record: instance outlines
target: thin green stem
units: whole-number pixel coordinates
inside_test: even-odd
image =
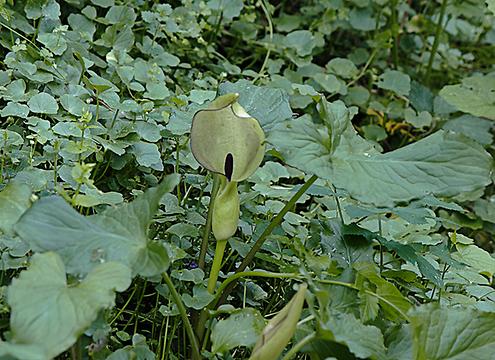
[[[132,299],[134,295],[137,290],[137,286],[134,286],[134,288],[131,294],[124,305],[123,306],[119,311],[113,318],[109,323],[110,327],[113,324],[124,311],[129,304]]]
[[[208,286],[207,288],[209,293],[212,294],[215,292],[216,284],[218,278],[222,263],[224,253],[227,243],[226,239],[223,241],[217,241],[216,246],[215,253],[208,281]]]
[[[343,214],[342,211],[339,199],[337,194],[337,190],[335,186],[333,184],[332,186],[334,198],[336,202],[338,215],[340,219],[342,224],[344,224]]]
[[[428,83],[429,81],[430,75],[434,60],[440,41],[440,37],[443,30],[443,21],[445,14],[447,4],[448,0],[442,0],[439,18],[436,26],[434,42],[432,46],[428,63],[427,68],[425,74],[425,82]]]
[[[316,333],[313,333],[308,335],[302,339],[297,343],[286,353],[282,359],[283,360],[289,360],[293,358],[303,347],[312,341],[316,339]]]
[[[390,1],[391,13],[391,25],[393,41],[392,52],[393,59],[393,63],[395,68],[398,68],[399,58],[398,53],[399,37],[398,39],[399,31],[399,26],[397,16],[397,0],[392,0]]]
[[[289,210],[293,208],[299,199],[309,188],[318,178],[316,175],[312,175],[291,198],[287,203],[266,228],[257,240],[249,252],[243,260],[240,265],[235,272],[240,273],[244,271],[252,262],[256,254],[261,248],[263,244],[267,238],[272,232],[282,221],[284,217]],[[227,298],[228,294],[232,291],[234,283],[230,283],[223,291],[222,297],[220,298],[219,303],[221,303]]]
[[[162,272],[162,277],[169,289],[173,299],[179,311],[181,317],[192,348],[192,360],[200,360],[201,358],[198,342],[188,317],[188,315],[185,307],[180,296],[175,288],[171,279],[165,271],[163,274]]]
[[[218,191],[220,182],[219,175],[213,173],[213,182],[209,205],[206,222],[203,234],[200,253],[198,263],[200,269],[204,270],[205,264],[206,255],[208,248],[209,236],[211,231],[212,223],[213,207],[213,203]]]
[[[257,240],[236,271],[238,273],[243,271],[250,265],[254,258],[256,254],[260,249],[267,238],[272,232],[282,221],[284,217],[290,209],[292,209],[300,198],[318,178],[316,175],[312,175],[303,185],[291,198],[287,203],[271,222],[263,232]]]
[[[259,2],[262,9],[266,17],[268,23],[269,35],[270,42],[272,43],[273,39],[273,25],[271,15],[266,5],[264,0],[260,0]],[[267,46],[267,51],[265,57],[265,58],[259,71],[255,78],[253,80],[253,85],[261,77],[265,69],[269,59],[271,52],[271,48]]]

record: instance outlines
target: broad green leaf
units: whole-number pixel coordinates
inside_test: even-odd
[[[490,255],[487,251],[475,245],[466,245],[461,243],[457,243],[456,246],[457,252],[452,254],[452,258],[460,262],[464,263],[468,265],[475,270],[482,274],[492,277],[495,272],[495,258]]]
[[[243,8],[243,0],[232,0],[228,1],[218,0],[211,0],[206,4],[210,9],[218,11],[222,13],[223,17],[227,20],[231,20],[234,18],[239,16]]]
[[[490,183],[490,174],[492,170],[492,158],[480,145],[461,135],[440,131],[412,144],[385,154],[369,155],[365,154],[348,156],[342,153],[336,154],[332,162],[333,168],[333,179],[335,186],[345,189],[354,197],[362,201],[379,205],[392,206],[394,202],[405,201],[426,196],[432,194],[436,196],[453,197],[463,193],[467,193],[481,190]]]
[[[0,341],[0,359],[11,360],[17,359],[22,360],[49,360],[49,357],[46,355],[42,345],[34,344],[17,344],[8,342]]]
[[[129,6],[112,6],[106,14],[105,19],[111,24],[124,24],[129,25],[133,24],[136,18],[135,12],[133,8]]]
[[[200,310],[207,306],[215,297],[214,295],[210,294],[205,286],[201,285],[195,285],[193,289],[193,297],[189,294],[182,294],[182,299],[186,307],[195,309]]]
[[[60,97],[60,100],[61,104],[66,111],[75,116],[82,116],[84,112],[88,110],[88,105],[78,97],[75,96],[71,94],[65,94]]]
[[[22,136],[16,132],[8,130],[0,129],[0,146],[4,149],[9,149],[9,147],[14,146],[19,146],[23,144],[24,140]]]
[[[392,91],[401,96],[406,96],[410,93],[411,85],[410,77],[406,74],[396,70],[386,70],[380,77],[377,84],[380,88]]]
[[[443,125],[443,129],[463,134],[467,136],[476,141],[484,146],[490,145],[493,141],[493,137],[490,131],[494,127],[494,123],[492,121],[470,115],[466,114],[457,118],[450,120]]]
[[[381,277],[378,273],[375,265],[370,262],[358,262],[353,264],[354,269],[362,276],[376,286],[376,293],[380,298],[380,304],[387,314],[393,318],[393,319],[402,316],[408,312],[411,307],[409,302],[394,285]]]
[[[55,99],[50,94],[42,92],[34,96],[29,100],[27,104],[30,110],[35,113],[46,114],[56,114],[58,110],[58,105]]]
[[[495,351],[495,314],[460,307],[454,308],[441,307],[432,304],[418,307],[411,313],[411,321],[413,337],[413,359],[418,360],[463,360],[468,359],[491,360]]]
[[[107,204],[114,205],[119,204],[123,202],[123,198],[121,193],[115,192],[103,192],[97,189],[90,189],[83,194],[79,194],[75,197],[74,202],[75,200],[75,205],[85,207],[93,207],[97,205],[103,204]]]
[[[343,314],[336,314],[325,324],[325,328],[331,331],[334,337],[333,341],[346,345],[353,354],[362,359],[368,358],[375,359],[386,359],[384,341],[382,333],[377,327],[363,324],[351,314]]]
[[[337,77],[332,74],[331,74],[318,73],[313,76],[313,78],[326,92],[331,93],[336,93],[340,91],[342,87],[342,83]]]
[[[327,62],[326,67],[330,72],[343,78],[352,78],[358,75],[359,71],[353,62],[348,59],[342,58],[335,58]]]
[[[492,196],[489,200],[481,199],[477,199],[474,204],[473,209],[477,216],[478,216],[485,221],[492,222],[490,223],[495,223],[495,197]]]
[[[131,153],[135,156],[138,163],[140,165],[154,169],[159,171],[163,171],[163,164],[161,159],[161,155],[159,149],[157,145],[153,143],[149,143],[141,141],[131,146]]]
[[[398,256],[404,260],[417,265],[421,272],[437,286],[442,286],[443,282],[439,271],[434,268],[429,262],[410,245],[401,244],[395,241],[391,241],[384,238],[378,234],[362,228],[354,224],[349,225],[342,225],[341,232],[342,236],[349,235],[359,235],[364,237],[370,242],[377,240],[390,251],[396,252]]]
[[[373,251],[370,239],[363,237],[360,238],[355,236],[353,237],[346,236],[347,227],[339,221],[333,219],[321,223],[321,232],[319,235],[322,248],[327,254],[331,254],[333,259],[343,268],[347,268],[356,262],[363,262],[372,261],[373,255]]]
[[[330,181],[336,186],[345,190],[353,197],[360,201],[382,206],[392,206],[397,202],[420,198],[430,194],[438,196],[451,197],[483,190],[491,181],[492,158],[480,145],[462,135],[439,131],[417,142],[385,154],[379,154],[372,144],[358,136],[352,126],[343,127],[352,115],[336,102],[329,105],[329,109],[341,109],[334,112],[334,116],[325,116],[325,112],[320,111],[326,126],[315,124],[308,115],[278,124],[268,135],[268,140],[284,157],[287,163],[309,174],[313,174]]]
[[[494,14],[495,14],[495,0],[487,0],[485,1],[487,5],[489,10]]]
[[[461,111],[471,114],[475,116],[485,117],[492,120],[495,120],[495,76],[491,75],[481,76],[476,76],[468,77],[463,79],[461,84],[451,85],[447,85],[440,91],[440,95],[449,103],[455,106]]]
[[[234,83],[228,82],[220,84],[219,91],[219,95],[223,95],[229,93],[239,93],[238,103],[246,110],[246,112],[258,120],[262,128],[267,131],[277,123],[292,117],[292,111],[289,105],[289,96],[284,90],[257,86],[246,80],[240,80]]]
[[[374,15],[369,8],[359,9],[354,8],[350,11],[349,16],[349,23],[354,29],[364,31],[368,31],[375,30],[377,26],[377,21],[374,17]]]
[[[391,339],[391,342],[386,345],[388,349],[387,354],[388,358],[390,359],[413,360],[412,353],[413,349],[412,342],[411,326],[408,324],[403,324],[399,329],[394,329],[392,332],[388,332],[388,339]]]
[[[366,139],[374,141],[381,141],[387,138],[387,134],[384,128],[378,125],[372,124],[370,125],[366,125],[362,127],[363,132]]]
[[[0,193],[0,230],[5,233],[11,233],[13,229],[13,225],[17,222],[22,215],[29,207],[31,203],[30,199],[31,197],[31,190],[29,186],[19,182],[13,181],[6,186]]]
[[[285,37],[284,41],[284,45],[290,48],[293,48],[299,56],[306,56],[311,55],[313,49],[316,45],[315,40],[313,35],[310,31],[306,30],[297,30],[290,33]]]
[[[11,308],[11,317],[10,321],[12,336],[11,343],[16,344],[36,345],[43,349],[46,359],[55,357],[73,344],[82,333],[96,318],[100,310],[114,305],[114,291],[123,291],[131,284],[131,274],[130,269],[121,263],[113,262],[99,264],[81,281],[75,285],[67,283],[65,269],[62,260],[56,253],[49,252],[44,254],[35,254],[32,259],[32,263],[28,270],[23,271],[18,278],[14,280],[8,290],[8,302]]]
[[[194,269],[189,269],[173,270],[171,273],[171,277],[178,279],[180,281],[187,281],[192,282],[195,284],[201,284],[203,281],[205,273],[200,268],[196,268]]]
[[[0,112],[0,116],[3,117],[13,116],[23,118],[27,118],[27,117],[29,113],[29,107],[23,104],[20,104],[16,102],[9,102]]]
[[[36,251],[56,251],[62,257],[69,273],[74,274],[86,274],[97,264],[103,261],[119,261],[129,266],[133,272],[145,276],[154,276],[164,271],[168,266],[168,259],[166,251],[161,244],[150,242],[147,235],[148,226],[157,210],[160,199],[165,193],[171,191],[178,182],[178,175],[169,175],[158,187],[150,189],[130,203],[126,203],[107,210],[100,214],[87,217],[82,216],[69,206],[62,198],[53,196],[40,199],[23,215],[15,227],[16,232]]]
[[[104,359],[106,360],[154,360],[158,357],[150,349],[146,342],[146,338],[140,334],[134,334],[132,337],[132,345],[128,345],[124,347],[119,349],[108,356]]]
[[[246,308],[235,311],[226,319],[221,320],[216,323],[212,330],[211,338],[212,344],[212,352],[222,354],[236,347],[241,346],[251,347],[255,344],[265,325],[265,320],[258,310],[250,308]]]
[[[199,230],[196,226],[189,224],[180,222],[172,225],[166,230],[167,233],[175,235],[179,237],[179,238],[188,237],[197,237],[199,234]]]
[[[432,122],[432,117],[430,113],[426,111],[417,112],[410,108],[407,108],[404,113],[405,119],[405,121],[417,128],[422,128],[428,126],[430,126]]]
[[[40,33],[37,38],[39,42],[46,46],[46,48],[56,55],[62,55],[67,48],[67,42],[64,37],[60,34],[52,33]]]

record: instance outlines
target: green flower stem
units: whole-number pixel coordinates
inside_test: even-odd
[[[204,270],[205,266],[205,260],[208,247],[209,237],[211,232],[212,224],[212,217],[213,211],[212,211],[214,200],[218,192],[220,181],[219,174],[213,174],[213,182],[208,211],[207,216],[206,224],[204,229],[199,258],[198,265],[200,269]]]
[[[207,288],[209,293],[212,294],[215,292],[216,284],[218,278],[222,263],[224,252],[227,244],[227,240],[223,241],[217,241],[216,246],[215,253],[208,281],[208,286]]]
[[[296,344],[286,353],[282,359],[283,360],[289,360],[293,358],[297,353],[299,351],[306,345],[317,338],[316,333],[311,333],[302,339]]]
[[[318,178],[316,175],[312,175],[303,185],[291,198],[278,214],[275,217],[263,232],[257,240],[249,252],[243,260],[240,265],[235,272],[240,273],[244,271],[247,267],[253,260],[256,254],[260,249],[267,238],[272,232],[282,221],[287,212],[294,207],[299,198],[306,192],[309,188]],[[234,283],[230,283],[229,286],[224,289],[222,296],[217,304],[221,304],[227,297],[230,293],[234,287]]]
[[[190,341],[192,349],[192,360],[200,360],[201,358],[198,342],[188,317],[188,315],[185,307],[180,296],[174,286],[172,281],[169,276],[166,272],[162,273],[162,277],[169,289],[173,299],[177,306],[181,317],[185,327],[185,329]]]
[[[426,71],[425,76],[426,83],[430,82],[429,81],[430,74],[434,60],[439,44],[440,40],[440,36],[443,29],[442,24],[443,26],[443,21],[445,14],[447,4],[448,0],[442,0],[439,18],[436,27],[434,42],[432,46],[428,63]]]

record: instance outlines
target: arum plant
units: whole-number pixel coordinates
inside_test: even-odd
[[[263,160],[265,149],[265,138],[263,130],[257,120],[249,115],[237,101],[240,94],[227,94],[217,98],[205,109],[198,111],[193,118],[191,132],[191,149],[194,156],[199,163],[213,174],[215,187],[210,200],[211,229],[216,240],[216,248],[207,288],[210,293],[214,292],[226,245],[229,238],[235,234],[238,224],[240,212],[240,204],[237,184],[252,175]]]

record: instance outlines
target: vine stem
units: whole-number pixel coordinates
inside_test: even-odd
[[[190,341],[192,349],[192,360],[200,360],[201,358],[198,342],[188,317],[188,315],[185,307],[180,296],[175,288],[171,279],[165,271],[163,274],[162,272],[162,277],[169,289],[173,299],[176,304],[185,327],[185,329]]]
[[[440,36],[443,29],[443,21],[445,14],[447,4],[448,0],[442,0],[439,18],[436,26],[434,42],[432,46],[428,63],[425,75],[426,82],[429,82],[429,78],[436,53],[437,52],[440,40]]]
[[[217,241],[216,244],[215,253],[208,281],[208,286],[207,288],[209,293],[212,294],[215,292],[216,284],[218,278],[222,263],[224,252],[227,244],[227,240],[223,240],[221,241]]]
[[[209,205],[206,222],[204,230],[203,235],[200,252],[198,263],[198,267],[204,271],[205,266],[206,252],[207,254],[209,237],[211,231],[212,223],[212,219],[213,211],[212,211],[214,200],[217,194],[219,188],[220,182],[218,174],[213,174],[213,182]]]

